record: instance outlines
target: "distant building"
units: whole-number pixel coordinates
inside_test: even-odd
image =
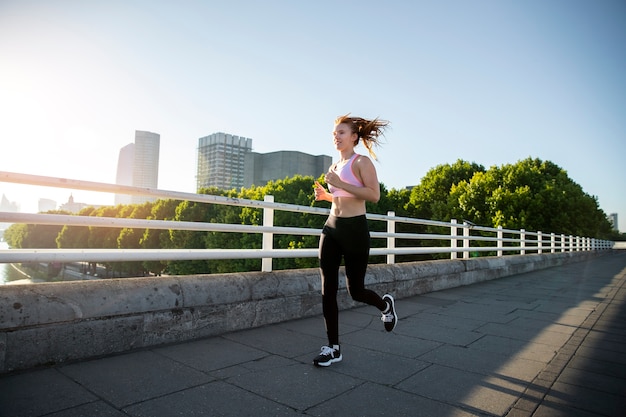
[[[19,206],[16,202],[12,202],[3,194],[1,199],[0,202],[0,211],[11,212],[19,212]]]
[[[120,149],[118,159],[116,178],[116,184],[121,185],[132,186],[133,182],[134,156],[135,143],[131,143]],[[115,194],[115,204],[131,204],[131,196],[126,194]]]
[[[145,188],[158,188],[158,174],[159,164],[160,138],[159,134],[143,131],[136,131],[135,136],[135,141],[133,179],[133,186]],[[155,198],[144,196],[132,196],[131,200],[133,204],[138,204],[155,200]]]
[[[38,212],[43,213],[41,212],[46,212],[54,210],[56,210],[57,206],[57,202],[53,200],[44,198],[40,198],[38,201]]]
[[[118,161],[116,180],[116,184],[121,185],[129,185],[137,187],[154,189],[158,188],[158,178],[160,143],[160,135],[155,133],[144,131],[135,131],[135,142],[125,146],[120,150]],[[154,198],[146,196],[133,196],[125,194],[116,194],[115,199],[116,204],[140,204],[149,201],[154,201]]]
[[[619,231],[618,222],[618,214],[616,213],[612,213],[608,215],[608,219],[612,226],[613,230],[618,231]]]
[[[208,187],[216,187],[222,189],[238,189],[244,186],[244,175],[246,155],[251,152],[252,146],[252,139],[219,132],[199,139],[197,155],[197,190]]]
[[[250,187],[253,185],[262,186],[270,181],[282,179],[297,175],[318,177],[322,174],[326,172],[332,163],[332,157],[325,155],[320,155],[316,156],[296,151],[279,151],[264,154],[252,152],[247,154],[245,162],[245,170],[244,187]]]
[[[62,204],[59,208],[59,210],[66,211],[72,213],[77,213],[84,208],[90,206],[89,204],[83,203],[74,202],[74,200],[73,195],[70,195],[70,196],[67,203]]]
[[[296,151],[280,151],[263,154],[252,152],[252,139],[219,132],[199,139],[197,169],[197,191],[202,188],[215,187],[225,190],[247,188],[253,185],[262,186],[268,182],[298,175],[318,177],[325,172],[332,163],[332,157],[325,155],[315,156]]]
[[[20,208],[18,204],[16,202],[12,202],[3,194],[1,199],[0,200],[0,211],[14,213],[19,212]],[[10,226],[12,224],[8,223],[0,223],[0,231],[4,230]]]

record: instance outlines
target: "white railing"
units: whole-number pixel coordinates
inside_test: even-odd
[[[262,249],[18,249],[0,250],[0,263],[41,262],[116,262],[125,261],[225,259],[262,259],[262,271],[271,272],[273,258],[306,258],[318,256],[318,248],[292,249],[273,249],[273,236],[277,234],[303,235],[320,235],[321,229],[273,226],[274,211],[286,211],[328,216],[328,209],[280,203],[275,203],[272,196],[266,196],[264,201],[240,199],[209,195],[152,189],[0,171],[0,182],[8,182],[61,188],[146,196],[156,198],[256,208],[263,209],[263,226],[249,225],[81,216],[53,214],[35,214],[0,212],[0,222],[15,223],[149,229],[183,230],[244,233],[262,233]],[[611,249],[613,242],[591,238],[551,233],[547,235],[539,231],[535,232],[478,226],[468,222],[459,223],[455,220],[446,222],[400,217],[396,217],[393,211],[385,215],[367,213],[368,220],[387,222],[386,232],[371,232],[372,239],[386,239],[386,248],[371,248],[371,255],[386,256],[387,263],[394,264],[396,255],[449,254],[451,259],[456,259],[460,252],[465,260],[481,252],[494,252],[499,256],[510,253],[516,254],[601,250]],[[398,223],[403,224],[423,225],[439,229],[440,233],[396,233]],[[444,246],[410,246],[398,247],[398,242],[411,240],[448,241]]]

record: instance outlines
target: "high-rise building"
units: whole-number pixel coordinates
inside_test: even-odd
[[[160,149],[160,135],[155,133],[143,131],[135,131],[135,144],[133,174],[133,186],[145,188],[158,188],[159,151]],[[135,204],[142,203],[148,201],[154,201],[154,198],[145,196],[133,196],[131,200]]]
[[[252,139],[219,132],[199,139],[197,171],[197,190],[208,187],[215,187],[227,190],[253,186],[251,185],[263,186],[268,182],[298,175],[318,177],[325,172],[332,163],[332,157],[325,155],[315,156],[296,151],[280,151],[264,154],[252,152]]]
[[[159,151],[160,149],[160,135],[155,133],[144,131],[135,131],[135,142],[125,146],[120,151],[118,161],[116,180],[116,184],[121,185],[130,185],[143,188],[158,188]],[[154,198],[146,196],[131,196],[123,194],[118,194],[115,198],[116,204],[140,204],[149,201],[154,201]]]
[[[134,152],[135,144],[131,143],[121,148],[119,153],[116,177],[116,184],[122,185],[133,186]],[[131,204],[131,196],[126,194],[115,194],[115,204]]]
[[[197,190],[207,187],[217,187],[221,189],[237,189],[244,186],[245,157],[252,150],[252,139],[219,132],[207,136],[199,139],[198,148],[197,173]]]
[[[612,226],[612,229],[616,231],[619,231],[618,222],[618,214],[616,213],[612,213],[608,215],[608,219]]]
[[[312,155],[296,151],[279,151],[263,154],[251,152],[246,156],[245,167],[245,174],[244,187],[249,187],[253,185],[261,186],[272,180],[277,180],[298,175],[318,177],[326,171],[332,163],[332,157],[325,155]]]

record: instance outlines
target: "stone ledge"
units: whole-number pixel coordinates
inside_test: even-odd
[[[14,285],[3,287],[0,293],[0,373],[117,353],[134,349],[195,339],[263,325],[321,314],[320,280],[317,268],[296,270],[211,275],[135,278]],[[377,291],[393,293],[398,299],[588,259],[603,252],[568,252],[560,253],[429,261],[387,265],[383,264],[371,265],[368,270],[367,286]],[[340,308],[345,309],[356,305],[347,294],[343,280],[339,298]]]

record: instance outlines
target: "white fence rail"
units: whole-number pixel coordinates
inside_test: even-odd
[[[272,196],[266,196],[264,201],[240,199],[209,195],[135,187],[0,171],[0,182],[7,182],[70,189],[148,196],[157,199],[169,199],[263,209],[263,226],[249,225],[81,216],[0,212],[0,222],[14,223],[152,229],[205,231],[232,233],[259,233],[263,235],[262,249],[20,249],[0,250],[0,263],[39,262],[119,262],[124,261],[226,259],[262,259],[262,271],[271,271],[273,258],[298,258],[317,257],[317,248],[295,249],[273,249],[272,244],[274,234],[303,235],[320,235],[321,229],[273,226],[274,211],[286,211],[328,216],[328,209],[280,203],[275,203]],[[466,259],[480,252],[495,252],[499,257],[505,254],[550,253],[572,251],[606,250],[613,247],[612,241],[569,235],[477,226],[468,222],[459,223],[455,220],[444,222],[395,216],[393,211],[386,215],[366,214],[369,220],[387,222],[386,232],[371,232],[372,239],[386,239],[386,248],[372,248],[371,255],[386,255],[387,263],[394,264],[396,255],[437,254],[448,254],[454,260],[461,254]],[[396,227],[400,223],[436,227],[441,233],[396,233]],[[450,245],[440,246],[397,246],[398,242],[404,240],[448,241]]]

